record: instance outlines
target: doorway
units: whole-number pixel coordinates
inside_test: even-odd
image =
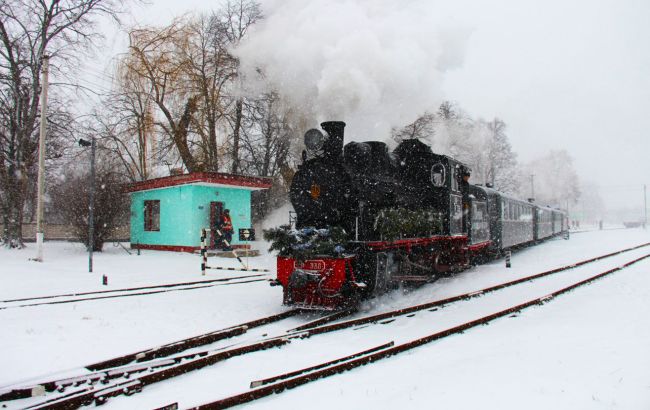
[[[216,227],[220,226],[223,210],[224,209],[223,202],[210,202],[210,227],[211,231],[210,240],[210,249],[215,249],[218,244],[216,241],[216,237],[217,237],[215,229]]]

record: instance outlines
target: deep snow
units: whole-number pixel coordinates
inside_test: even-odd
[[[650,311],[650,262],[644,261],[611,276],[517,315],[364,367],[261,400],[250,408],[397,408],[496,408],[597,408],[650,409],[650,326],[647,316]],[[0,388],[65,370],[283,311],[280,288],[258,282],[124,298],[0,310]],[[205,278],[200,275],[198,255],[145,251],[139,256],[107,244],[106,251],[95,255],[95,273],[87,273],[87,255],[80,244],[46,242],[44,263],[29,261],[35,252],[32,245],[21,251],[0,250],[0,300],[34,296],[180,282],[241,275],[241,272],[210,271]],[[650,242],[650,232],[639,229],[586,232],[572,235],[569,241],[558,239],[513,254],[513,268],[507,270],[500,261],[480,266],[406,294],[398,291],[364,303],[364,313],[372,313],[454,295],[641,243]],[[190,399],[198,396],[213,400],[223,397],[204,388],[237,371],[234,367],[217,365],[175,381],[148,388],[138,395],[110,400],[106,406],[118,408],[152,408],[176,400],[183,405],[200,404]],[[343,335],[332,335],[315,344],[322,352],[305,352],[301,361],[314,364],[324,355],[323,351],[341,349],[353,338],[342,340]],[[275,268],[272,254],[249,259],[251,266]],[[238,266],[235,259],[212,259],[211,265]],[[440,311],[440,322],[453,315],[454,309]],[[378,329],[375,335],[391,341],[400,335],[383,334]],[[611,264],[650,252],[648,247]],[[109,286],[101,286],[101,275],[108,275]],[[260,376],[271,376],[264,369],[260,364]],[[350,346],[351,351],[362,350],[365,346]],[[7,402],[10,409],[18,403]]]

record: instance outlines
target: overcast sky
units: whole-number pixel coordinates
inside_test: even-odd
[[[580,178],[601,184],[603,197],[608,190],[618,193],[625,201],[635,201],[642,208],[642,185],[650,183],[650,21],[650,2],[641,0],[603,1],[546,1],[541,2],[519,1],[465,2],[474,23],[463,66],[448,75],[445,88],[448,94],[475,115],[490,118],[496,116],[503,118],[509,126],[509,137],[522,160],[532,159],[541,150],[566,148],[575,159]],[[617,205],[621,203],[607,197],[608,203]]]
[[[497,116],[508,124],[508,135],[521,161],[527,161],[551,149],[566,149],[575,159],[575,165],[581,179],[599,184],[602,195],[610,206],[620,206],[624,203],[642,208],[643,183],[650,185],[650,0],[591,1],[551,0],[539,1],[493,0],[489,2],[474,0],[456,0],[439,11],[447,26],[469,32],[460,65],[445,72],[441,87],[445,98],[455,101],[473,117],[489,120]],[[208,11],[213,3],[195,0],[152,0],[150,5],[133,8],[136,21],[143,24],[164,24],[183,12]],[[109,31],[107,55],[123,51],[124,34]],[[607,193],[614,192],[619,200]]]

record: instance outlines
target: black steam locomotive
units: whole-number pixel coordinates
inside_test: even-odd
[[[313,128],[306,133],[303,160],[292,181],[290,198],[296,213],[295,230],[286,236],[295,240],[282,249],[278,257],[277,282],[284,287],[284,303],[307,308],[329,309],[346,306],[365,296],[380,293],[398,282],[427,282],[444,273],[464,269],[474,260],[497,256],[504,250],[531,243],[562,233],[567,229],[566,214],[559,210],[540,206],[510,197],[490,188],[469,184],[470,168],[448,156],[433,153],[430,147],[416,139],[405,140],[390,153],[385,143],[377,141],[343,143],[345,122],[332,121],[321,123],[322,131]]]

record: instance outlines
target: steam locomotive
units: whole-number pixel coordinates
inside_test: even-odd
[[[295,227],[285,227],[286,242],[277,259],[277,284],[282,285],[285,304],[308,309],[337,309],[351,306],[362,298],[381,293],[401,282],[420,283],[431,281],[444,274],[464,269],[474,262],[500,255],[505,250],[533,243],[562,233],[569,229],[564,211],[516,199],[490,188],[469,183],[471,169],[455,159],[434,153],[429,146],[416,139],[403,140],[391,153],[385,143],[379,141],[353,142],[343,145],[345,122],[329,121],[321,124],[322,130],[312,129],[305,134],[303,160],[292,180],[290,199],[296,214]]]

